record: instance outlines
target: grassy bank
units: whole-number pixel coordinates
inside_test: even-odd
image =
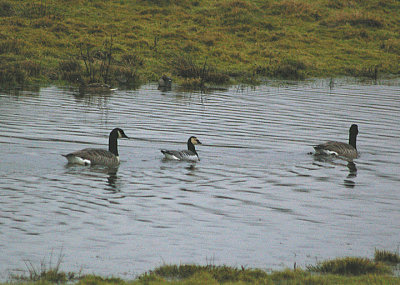
[[[237,268],[224,266],[205,265],[165,265],[141,275],[134,280],[126,281],[117,277],[106,278],[94,275],[84,275],[73,273],[65,273],[60,270],[61,257],[55,266],[47,266],[43,263],[37,268],[30,263],[26,265],[30,276],[14,276],[8,284],[20,283],[37,284],[69,283],[88,284],[400,284],[400,277],[393,276],[393,271],[396,265],[400,263],[400,257],[398,253],[382,250],[376,250],[374,259],[355,257],[347,257],[324,261],[304,269],[296,268],[268,273],[260,269]]]
[[[30,1],[0,0],[0,84],[21,84],[29,82],[50,82],[54,81],[81,82],[105,82],[114,85],[133,85],[143,82],[156,80],[163,74],[171,75],[178,82],[184,84],[217,84],[256,81],[260,76],[295,79],[310,77],[327,77],[341,75],[375,77],[386,74],[400,74],[400,2],[396,0],[318,0],[314,1],[302,0],[224,0],[220,1],[202,0],[124,0],[112,1],[90,0],[36,0]]]

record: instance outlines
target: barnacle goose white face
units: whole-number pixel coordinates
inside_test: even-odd
[[[191,143],[194,145],[203,144],[195,137],[191,137]]]

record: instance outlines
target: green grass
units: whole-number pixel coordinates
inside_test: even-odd
[[[381,250],[375,249],[374,260],[377,262],[383,262],[393,264],[399,264],[400,262],[400,256],[398,252],[393,252],[385,250]]]
[[[367,258],[353,257],[346,257],[344,258],[339,258],[325,261],[321,262],[314,266],[309,266],[308,269],[313,272],[346,275],[352,275],[375,274],[382,274],[389,273],[390,269],[386,266],[378,262],[373,261]]]
[[[114,85],[133,85],[143,82],[157,80],[163,73],[172,75],[177,82],[215,84],[253,81],[254,78],[262,76],[279,78],[300,79],[311,77],[356,76],[373,78],[387,74],[399,75],[400,71],[400,36],[398,32],[400,25],[400,2],[395,0],[374,0],[360,1],[338,0],[254,0],[224,0],[220,1],[202,0],[140,0],[134,1],[34,0],[30,1],[0,0],[0,84],[17,84],[62,81],[73,82],[105,81]],[[209,77],[196,73],[189,77],[182,76],[176,62],[177,58],[189,59],[193,65],[202,68],[206,61]],[[88,71],[84,61],[84,57],[92,63],[92,71]],[[79,63],[81,70],[75,66],[71,71],[68,62]],[[110,62],[107,56],[112,38]],[[107,76],[104,69],[108,63]]]
[[[208,265],[203,266],[190,264],[182,265],[164,265],[141,275],[133,280],[127,281],[117,277],[104,277],[93,275],[86,275],[61,272],[60,267],[62,256],[60,255],[58,262],[54,265],[50,264],[46,266],[44,260],[37,269],[30,263],[26,262],[29,276],[12,276],[8,284],[16,284],[22,282],[26,284],[83,284],[87,285],[100,284],[211,284],[328,284],[400,284],[400,277],[392,275],[391,267],[376,260],[378,256],[383,256],[386,262],[388,255],[392,259],[395,254],[389,251],[375,251],[375,261],[365,258],[351,257],[339,258],[321,262],[314,266],[308,266],[307,271],[299,268],[293,270],[287,269],[268,273],[264,270],[251,268]]]

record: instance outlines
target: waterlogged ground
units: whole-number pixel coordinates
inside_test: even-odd
[[[162,92],[154,85],[143,86],[140,90],[121,91],[100,95],[81,95],[77,90],[48,87],[33,91],[1,91],[0,99],[0,278],[27,268],[25,264],[54,263],[62,255],[62,270],[130,278],[162,264],[195,263],[281,269],[287,266],[313,264],[318,260],[346,256],[373,256],[374,248],[396,250],[400,243],[400,87],[397,81],[378,84],[358,84],[337,80],[333,86],[323,81],[288,84],[273,83],[255,88],[232,87],[228,90],[205,93],[173,91]],[[115,127],[121,127],[131,139],[118,141],[122,163],[117,171],[100,168],[67,166],[63,154],[86,147],[107,147],[108,133]],[[352,166],[341,160],[320,160],[309,154],[314,144],[328,140],[348,141],[348,128],[353,122],[359,125],[358,147],[361,155]],[[185,149],[187,138],[195,134],[204,144],[197,148],[202,161],[196,164],[163,160],[160,148]]]

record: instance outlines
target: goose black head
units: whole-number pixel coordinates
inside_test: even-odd
[[[116,128],[112,130],[112,133],[115,133],[119,139],[121,138],[125,138],[129,139],[129,137],[125,134],[123,130],[119,128]]]
[[[358,126],[356,124],[352,124],[349,131],[350,134],[358,135]]]

